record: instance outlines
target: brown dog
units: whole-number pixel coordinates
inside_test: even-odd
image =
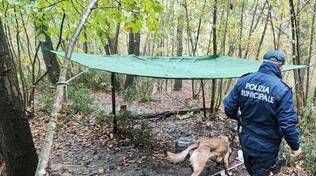
[[[190,152],[190,160],[192,165],[193,171],[193,172],[191,176],[199,176],[200,174],[203,170],[206,164],[209,159],[214,157],[216,158],[216,162],[220,162],[223,161],[226,174],[231,175],[228,171],[228,161],[231,150],[229,144],[229,142],[228,137],[224,136],[219,136],[221,137],[207,138],[202,138],[195,141],[186,148],[186,149],[179,153],[166,152],[165,155],[166,155],[166,159],[174,163],[177,163],[183,161]]]

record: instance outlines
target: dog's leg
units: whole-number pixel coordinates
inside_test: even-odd
[[[192,151],[190,150],[197,148],[199,144],[198,143],[194,143],[190,145],[184,150],[179,153],[165,152],[164,153],[165,156],[167,160],[168,160],[174,163],[177,163],[182,161],[185,160],[186,156]]]
[[[229,167],[229,158],[230,152],[227,152],[224,157],[224,165],[225,173],[228,175],[232,175],[232,173],[228,171]]]
[[[210,158],[215,156],[214,153],[211,153],[208,148],[199,148],[195,150],[194,150],[190,158],[191,163],[193,168],[193,172],[191,176],[199,176],[205,167],[208,160]]]
[[[220,166],[222,164],[223,158],[224,157],[219,156],[217,157],[216,158],[216,166]]]
[[[203,170],[209,158],[208,156],[209,154],[209,150],[197,149],[195,150],[194,150],[190,158],[191,163],[193,168],[193,172],[191,176],[199,176]]]

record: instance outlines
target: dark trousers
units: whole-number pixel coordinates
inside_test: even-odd
[[[259,156],[254,157],[250,155],[247,154],[247,152],[244,152],[243,157],[244,155],[244,162],[246,166],[247,170],[251,176],[269,176],[272,170],[272,168],[275,163],[277,154],[276,152],[276,155],[272,155],[268,157],[257,157]]]
[[[241,134],[240,139],[241,144],[243,153],[244,161],[247,170],[251,176],[269,176],[272,170],[273,165],[274,165],[278,155],[279,145],[271,143],[267,141],[264,141],[261,139],[256,138],[256,137],[245,134]]]

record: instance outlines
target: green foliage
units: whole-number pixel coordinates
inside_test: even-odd
[[[91,107],[92,104],[94,100],[89,94],[89,92],[87,88],[84,84],[80,84],[70,84],[68,87],[68,96],[70,104],[70,106],[73,110],[77,112],[81,112],[84,114],[90,114],[93,110]]]
[[[296,158],[290,157],[290,153],[291,151],[289,147],[286,147],[286,148],[285,152],[288,159],[288,165],[294,165],[294,163],[300,161],[304,161],[303,166],[308,170],[310,170],[312,175],[316,175],[316,120],[315,115],[316,117],[315,111],[313,114],[313,106],[312,102],[313,94],[309,94],[312,96],[308,98],[308,103],[306,106],[303,111],[303,115],[300,119],[300,126],[299,126],[301,134],[301,143],[302,153],[300,157]]]
[[[136,85],[128,87],[123,93],[123,97],[125,101],[129,102],[134,101],[147,102],[151,100],[152,96],[153,85],[152,80],[148,79],[144,79],[146,80],[138,80],[136,83]]]
[[[129,137],[135,146],[142,148],[149,149],[152,147],[153,143],[153,138],[151,132],[152,130],[148,122],[146,121],[141,121],[140,125],[137,126],[133,128],[132,132]]]
[[[111,84],[110,75],[109,73],[97,71],[92,70],[90,71],[89,71],[80,76],[76,82],[81,83],[82,83],[87,86],[87,88],[98,91],[104,91],[109,92],[111,89]]]
[[[313,134],[308,137],[308,139],[305,139],[305,141],[302,147],[302,151],[304,155],[303,155],[301,159],[304,160],[304,167],[311,170],[311,174],[314,175],[316,175],[316,133],[314,132]]]
[[[125,111],[117,117],[118,119],[118,121],[120,125],[121,129],[125,129],[129,127],[132,123],[132,119],[133,117],[130,111]]]
[[[118,119],[118,130],[117,134],[120,139],[128,139],[137,147],[143,148],[146,149],[150,149],[152,146],[153,142],[153,138],[151,132],[152,131],[150,126],[147,121],[136,122],[133,118],[132,114],[128,111],[126,111],[117,117]]]
[[[131,86],[127,88],[123,93],[123,97],[124,101],[130,102],[136,100],[138,96],[137,93],[136,87],[135,86]]]
[[[55,89],[51,89],[46,87],[46,88],[41,89],[44,91],[42,93],[43,97],[42,95],[43,100],[43,104],[41,105],[43,105],[42,109],[48,113],[50,114],[52,111],[53,104],[54,100],[54,97]]]
[[[105,111],[99,111],[97,112],[96,112],[95,116],[96,124],[100,125],[101,127],[105,127],[112,123],[111,119],[112,120],[108,115],[107,115]]]
[[[301,145],[302,153],[298,158],[294,158],[290,156],[291,152],[291,150],[287,145],[285,148],[285,153],[287,160],[287,164],[288,166],[292,166],[296,163],[300,161],[304,161],[303,164],[304,167],[311,172],[311,175],[315,175],[316,173],[316,133],[309,135],[303,135]]]
[[[84,26],[84,30],[89,31],[85,34],[88,36],[80,35],[79,38],[79,42],[84,42],[92,37],[99,46],[104,44],[102,40],[107,37],[112,38],[115,36],[116,29],[116,25],[119,24],[128,32],[137,32],[142,29],[147,29],[151,32],[158,32],[160,25],[158,16],[163,8],[162,4],[158,1],[154,0],[142,0],[142,1],[126,0],[122,1],[110,0],[108,1],[99,1],[93,11],[90,15],[88,21],[89,25]],[[88,3],[86,0],[70,1],[42,0],[33,1],[21,0],[1,0],[0,13],[0,18],[5,24],[14,25],[16,16],[19,18],[19,11],[29,19],[28,23],[36,26],[36,30],[34,34],[37,40],[42,41],[44,39],[42,34],[46,34],[54,39],[58,39],[60,34],[59,32],[63,14],[66,16],[64,23],[63,34],[63,39],[68,40],[71,36],[80,19],[79,17],[84,11]],[[49,28],[45,29],[44,26]]]
[[[93,110],[91,106],[94,100],[94,98],[90,96],[87,88],[84,84],[80,83],[75,83],[77,84],[72,84],[68,85],[68,100],[70,104],[70,108],[74,111],[76,112],[80,112],[84,114],[90,114]],[[51,113],[54,101],[54,97],[56,90],[57,89],[53,89],[46,86],[47,87],[40,86],[39,89],[42,90],[43,100],[43,108],[47,113]]]

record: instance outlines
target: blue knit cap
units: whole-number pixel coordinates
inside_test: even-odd
[[[274,50],[271,50],[267,52],[263,57],[264,61],[269,62],[275,63],[276,64],[280,64],[284,65],[285,61],[285,59],[286,59],[284,54],[282,52]]]

